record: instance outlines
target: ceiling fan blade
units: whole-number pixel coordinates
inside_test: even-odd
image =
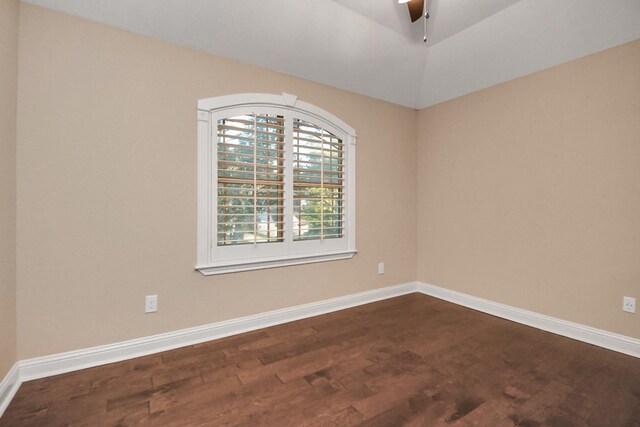
[[[410,0],[407,4],[409,11],[411,19],[411,22],[415,22],[422,17],[424,8],[424,1],[426,0]]]

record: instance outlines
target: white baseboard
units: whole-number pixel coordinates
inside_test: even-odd
[[[293,307],[258,314],[216,323],[111,344],[19,361],[0,384],[0,417],[22,382],[46,377],[134,358],[208,341],[332,312],[415,292],[417,291],[417,282],[383,288]]]
[[[21,383],[19,375],[19,368],[18,363],[15,363],[0,383],[0,417],[2,415],[17,391]]]
[[[378,289],[336,298],[220,322],[122,342],[25,360],[18,362],[21,382],[64,373],[147,355],[208,341],[306,318],[410,293],[417,292],[417,283],[408,283],[400,285]]]
[[[510,306],[424,283],[418,282],[417,288],[419,292],[479,311],[532,327],[602,347],[608,349],[640,358],[640,340],[587,326],[552,317]]]
[[[640,358],[640,340],[566,321],[464,294],[420,282],[411,282],[405,284],[383,288],[312,303],[172,332],[111,344],[20,361],[16,363],[0,384],[0,417],[4,411],[22,382],[134,358],[208,341],[336,311],[411,293],[418,292],[516,322],[630,355]]]

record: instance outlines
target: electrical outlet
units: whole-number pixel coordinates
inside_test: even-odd
[[[636,299],[632,297],[623,297],[623,311],[631,313],[636,313]]]
[[[158,310],[158,296],[156,295],[149,295],[151,296],[146,296],[145,301],[145,313],[150,313],[157,312]]]
[[[384,270],[385,266],[384,267],[384,262],[380,262],[378,265],[378,274],[380,275],[384,274]]]

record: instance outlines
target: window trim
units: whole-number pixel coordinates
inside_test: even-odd
[[[356,225],[355,168],[355,154],[356,134],[354,129],[332,114],[314,105],[298,100],[297,96],[284,93],[280,95],[256,93],[246,93],[198,100],[198,209],[197,232],[197,263],[195,268],[204,275],[211,275],[336,260],[351,258],[357,252],[355,236]],[[215,260],[216,244],[213,231],[213,215],[217,215],[217,208],[213,191],[216,178],[213,165],[217,160],[217,142],[213,136],[215,123],[211,120],[213,116],[221,111],[234,110],[239,108],[272,108],[302,114],[316,120],[318,125],[327,125],[340,131],[344,136],[344,145],[346,160],[346,173],[345,192],[346,208],[344,237],[339,240],[345,243],[342,248],[330,250],[298,251],[284,255],[245,259]]]

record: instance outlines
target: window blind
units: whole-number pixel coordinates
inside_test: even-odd
[[[217,246],[257,243],[282,242],[284,238],[284,168],[284,118],[280,116],[249,114],[218,120],[217,125],[217,207],[218,213]]]
[[[333,134],[312,123],[298,119],[293,120],[293,196],[294,200],[293,241],[340,238],[343,236],[344,214],[344,163],[343,142]]]

